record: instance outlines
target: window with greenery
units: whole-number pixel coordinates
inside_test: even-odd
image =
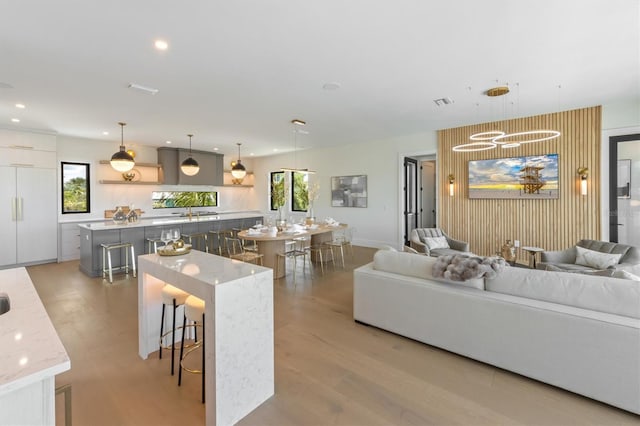
[[[270,210],[278,210],[279,207],[284,206],[286,201],[285,180],[285,172],[271,172],[270,177]]]
[[[83,213],[90,213],[90,195],[89,164],[85,163],[61,162],[62,202],[62,214]]]
[[[161,192],[152,192],[152,208],[155,209],[184,207],[213,207],[218,206],[217,192],[205,192],[183,191],[165,191]]]
[[[291,172],[292,186],[292,211],[307,212],[309,200],[308,173],[296,172]]]

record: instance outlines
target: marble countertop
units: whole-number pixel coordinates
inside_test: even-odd
[[[25,268],[0,270],[0,291],[8,294],[10,299],[11,307],[10,311],[0,316],[0,395],[8,393],[46,378],[61,373],[70,369],[70,359],[52,324]]]
[[[252,217],[263,216],[263,213],[256,211],[250,211],[246,212],[222,213],[215,215],[209,215],[199,216],[193,215],[192,218],[179,216],[175,215],[171,216],[143,217],[134,223],[117,224],[110,220],[103,220],[99,222],[83,223],[77,225],[82,228],[95,231],[131,228],[164,225],[169,225],[187,223],[207,222],[221,220],[227,220],[248,218]]]
[[[269,268],[194,250],[189,253],[177,256],[161,256],[157,254],[142,255],[138,257],[138,263],[147,263],[147,268],[162,276],[166,282],[177,283],[185,280],[191,280],[213,286],[252,276],[260,272],[268,272]]]

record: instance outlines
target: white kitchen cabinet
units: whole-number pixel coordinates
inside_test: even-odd
[[[56,207],[57,203],[56,172],[55,168],[10,167],[0,166],[0,181],[4,184],[0,185],[0,222],[2,231],[3,248],[0,252],[0,267],[40,263],[57,260],[57,220]]]

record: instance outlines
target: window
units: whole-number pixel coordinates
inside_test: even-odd
[[[278,210],[278,208],[284,206],[286,202],[285,183],[285,172],[271,172],[270,177],[270,210]]]
[[[308,173],[296,172],[291,172],[292,186],[292,211],[302,212],[306,212],[308,208],[309,199],[308,190]]]
[[[185,207],[213,207],[218,206],[218,192],[204,192],[182,191],[167,191],[165,192],[152,192],[152,209]]]
[[[90,213],[90,192],[89,169],[90,165],[86,163],[61,162],[62,202],[62,214],[85,213]]]

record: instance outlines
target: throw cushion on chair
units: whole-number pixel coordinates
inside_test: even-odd
[[[615,265],[618,264],[622,254],[614,254],[604,253],[592,250],[586,249],[577,245],[576,248],[577,251],[575,264],[591,267],[598,269],[606,269]]]
[[[425,239],[425,243],[429,248],[430,250],[439,249],[443,249],[450,248],[450,247],[447,241],[446,237],[442,236],[443,237],[426,237]]]

